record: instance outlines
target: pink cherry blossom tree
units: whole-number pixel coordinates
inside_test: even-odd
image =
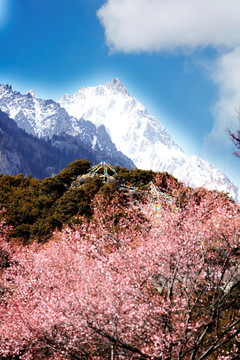
[[[240,323],[238,298],[240,294],[239,249],[240,213],[239,206],[216,193],[203,192],[198,198],[192,194],[182,206],[175,207],[166,201],[159,212],[150,211],[152,200],[145,204],[146,209],[144,213],[136,208],[124,208],[117,197],[110,205],[100,198],[96,198],[94,214],[90,223],[82,218],[82,225],[73,229],[67,228],[60,233],[56,233],[53,240],[43,245],[34,245],[16,250],[11,252],[11,265],[2,272],[1,281],[6,291],[1,303],[0,318],[0,354],[3,359],[151,359],[158,360],[193,359],[237,359],[239,354],[239,343]]]

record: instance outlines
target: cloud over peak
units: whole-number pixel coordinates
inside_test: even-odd
[[[169,53],[173,55],[180,52],[188,56],[195,50],[213,48],[215,56],[208,57],[211,52],[201,51],[204,56],[200,61],[201,67],[208,70],[208,74],[215,85],[218,98],[209,110],[213,117],[210,131],[203,140],[203,146],[207,154],[215,152],[214,160],[222,153],[226,155],[227,162],[231,163],[231,142],[226,128],[233,130],[239,128],[240,98],[240,0],[106,0],[104,5],[98,10],[97,15],[105,30],[106,43],[112,52],[137,53],[147,52],[154,53]]]
[[[240,4],[239,0],[197,0],[108,0],[98,11],[97,15],[105,29],[105,34],[107,43],[110,48],[115,51],[129,52],[139,52],[144,51],[148,52],[173,51],[177,49],[190,50],[199,47],[226,47],[231,48],[240,45]]]

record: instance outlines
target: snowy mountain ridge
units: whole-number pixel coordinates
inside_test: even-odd
[[[187,156],[180,147],[172,139],[158,119],[150,115],[144,106],[136,99],[130,96],[127,90],[121,82],[116,78],[105,85],[81,88],[73,95],[64,95],[58,103],[52,100],[45,100],[37,98],[33,89],[24,95],[12,90],[10,85],[0,85],[0,109],[14,119],[18,126],[27,132],[41,138],[51,138],[55,135],[67,134],[73,137],[75,142],[81,141],[96,151],[107,155],[108,159],[117,160],[126,167],[134,167],[134,163],[138,168],[162,172],[166,171],[190,186],[197,187],[203,186],[209,189],[215,189],[229,194],[235,199],[240,201],[240,190],[223,174],[214,166],[196,156]],[[64,139],[62,146],[59,142],[59,147],[72,146],[68,137],[67,143]]]
[[[16,122],[18,126],[26,131],[26,132],[39,138],[47,138],[51,139],[55,135],[67,134],[73,137],[73,142],[81,142],[102,154],[109,161],[113,161],[120,166],[131,167],[135,167],[134,163],[123,154],[116,149],[115,145],[111,140],[104,126],[97,127],[92,123],[83,119],[77,119],[71,116],[56,102],[50,99],[46,100],[37,98],[34,90],[30,90],[27,94],[23,95],[17,91],[13,91],[11,86],[7,85],[0,85],[0,109]],[[68,143],[69,147],[72,148],[72,144]]]
[[[16,91],[13,91],[11,86],[7,85],[0,85],[0,109],[9,115],[9,117],[15,120],[19,127],[25,129],[25,131],[40,138],[46,136],[51,137],[56,133],[68,132],[74,134],[72,124],[66,111],[58,104],[52,100],[43,100],[36,97],[35,92],[31,89],[25,96]]]
[[[190,186],[197,187],[203,186],[211,190],[216,189],[223,192],[228,193],[235,199],[240,200],[240,192],[237,186],[232,183],[222,172],[212,165],[196,156],[187,156],[180,147],[172,139],[163,126],[155,117],[151,116],[142,104],[137,100],[129,95],[128,91],[119,80],[115,78],[109,83],[95,87],[82,88],[72,96],[66,94],[59,100],[59,104],[67,111],[69,115],[78,119],[83,118],[89,120],[97,126],[104,125],[117,149],[133,160],[137,167],[143,169],[151,169],[154,171],[166,171],[185,183]]]

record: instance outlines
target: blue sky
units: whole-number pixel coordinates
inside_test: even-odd
[[[119,78],[127,88],[130,94],[139,100],[147,109],[150,114],[158,118],[173,138],[188,155],[195,154],[221,169],[229,178],[240,186],[240,161],[232,156],[233,146],[226,131],[228,127],[235,129],[238,123],[237,112],[240,107],[240,1],[233,0],[182,0],[115,0],[0,0],[0,83],[12,85],[14,89],[24,93],[34,88],[38,97],[58,99],[65,93],[73,94],[81,87],[108,83],[113,77]]]

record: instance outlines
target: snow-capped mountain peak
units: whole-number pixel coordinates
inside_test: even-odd
[[[129,95],[126,89],[118,79],[115,78],[105,85],[100,85],[96,87],[82,88],[72,96],[66,94],[59,100],[59,104],[72,116],[78,119],[83,118],[92,122],[97,126],[104,125],[108,131],[113,141],[119,149],[121,148],[130,154],[133,160],[135,151],[139,146],[134,142],[138,141],[148,141],[152,142],[152,136],[170,149],[182,151],[178,145],[174,142],[166,131],[164,127],[157,119],[150,115],[141,103],[137,100]],[[146,168],[147,164],[141,163],[142,168]],[[139,156],[135,159],[139,160]]]
[[[82,118],[89,120],[97,126],[104,125],[117,149],[133,160],[137,167],[143,169],[157,171],[166,171],[191,186],[199,187],[203,186],[209,189],[215,189],[228,193],[234,198],[240,200],[240,196],[239,189],[233,184],[220,171],[210,164],[196,156],[187,156],[166,131],[164,127],[155,117],[151,116],[143,105],[137,100],[130,96],[123,84],[115,78],[105,85],[80,89],[77,93],[72,96],[63,96],[59,101],[60,105],[72,116],[78,119]]]
[[[36,95],[35,90],[29,90],[27,93],[28,96],[29,94],[32,98],[36,98]]]
[[[96,158],[101,157],[110,163],[111,159],[116,164],[126,167],[135,167],[135,164],[121,152],[117,150],[103,124],[97,127],[92,123],[83,119],[77,119],[71,116],[56,102],[50,99],[46,100],[37,98],[34,90],[30,90],[27,94],[23,95],[12,90],[11,86],[5,85],[0,85],[0,110],[8,114],[10,118],[14,119],[18,126],[23,129],[28,133],[38,137],[52,139],[54,135],[60,135],[65,134],[69,135],[67,147],[72,151],[72,146],[71,141],[79,143],[81,148],[83,144],[97,152]],[[86,88],[79,91],[75,98],[85,98],[84,93],[88,93],[90,89]],[[70,102],[70,96],[66,94],[65,100]],[[64,146],[65,139],[61,139],[62,144],[57,147]],[[78,156],[81,156],[81,149],[80,147]]]
[[[112,80],[105,85],[105,87],[111,91],[111,92],[116,94],[119,93],[123,95],[129,95],[129,94],[127,90],[122,83],[118,78],[113,78]]]
[[[0,88],[1,94],[4,90],[9,91],[7,90],[12,91],[12,86],[8,84],[0,84]]]
[[[9,117],[15,120],[19,127],[25,129],[25,131],[40,138],[45,136],[52,137],[56,132],[61,133],[67,131],[73,133],[71,122],[67,113],[60,105],[52,100],[45,100],[37,98],[34,91],[30,90],[27,94],[23,95],[19,92],[13,91],[11,86],[7,85],[0,85],[0,109],[9,115]]]
[[[119,79],[114,78],[108,84],[82,88],[73,95],[64,95],[58,103],[52,100],[45,100],[37,98],[33,90],[24,95],[12,90],[10,85],[0,85],[0,109],[14,119],[17,124],[27,132],[40,138],[45,137],[52,139],[54,135],[68,134],[69,138],[67,146],[69,147],[72,138],[89,146],[100,154],[105,154],[109,160],[113,159],[115,164],[120,163],[127,167],[134,167],[134,163],[140,169],[159,171],[166,171],[187,184],[194,187],[204,186],[209,189],[214,189],[228,193],[235,199],[240,201],[240,191],[234,184],[215,167],[196,156],[187,156],[180,147],[173,140],[159,120],[149,114],[146,108],[136,99],[130,96],[127,90]]]

